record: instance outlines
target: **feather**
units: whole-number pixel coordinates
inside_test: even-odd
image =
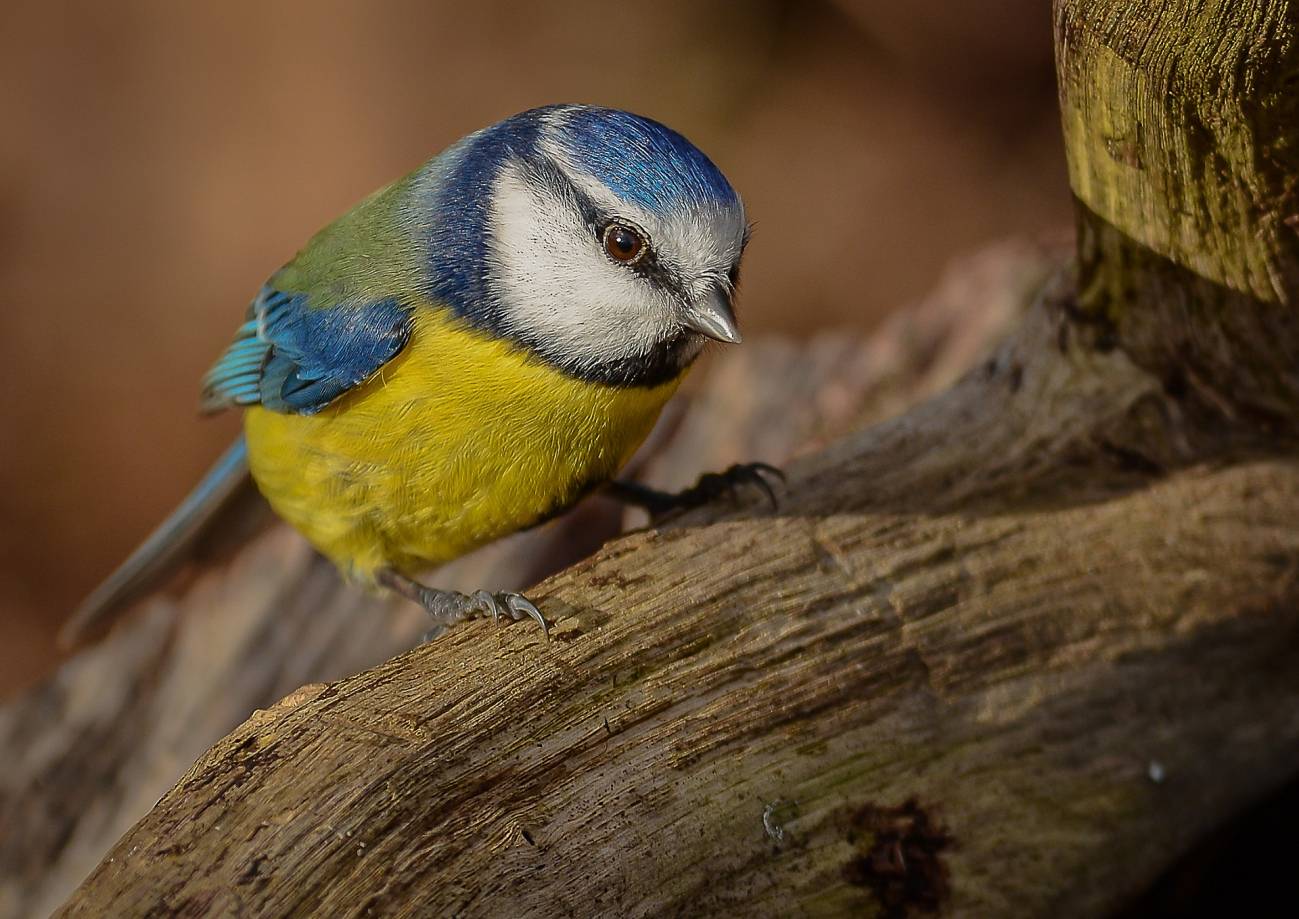
[[[234,341],[205,377],[202,401],[205,410],[260,404],[275,411],[293,414],[314,414],[351,388],[369,378],[404,347],[410,332],[410,312],[392,297],[369,302],[316,307],[310,294],[291,293],[268,286],[262,290],[249,309],[253,317],[241,326]]]
[[[165,521],[153,531],[143,544],[92,593],[87,597],[60,631],[59,642],[65,647],[70,647],[107,627],[115,616],[130,600],[171,572],[187,555],[190,548],[214,518],[247,480],[248,467],[246,441],[241,435],[217,461],[200,483]]]

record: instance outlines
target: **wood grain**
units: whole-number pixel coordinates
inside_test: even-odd
[[[1103,429],[1142,421],[1159,388],[1121,354],[1055,347],[1068,314],[1043,298],[1008,345],[951,391],[904,416],[794,464],[790,493],[775,515],[756,502],[728,511],[718,508],[620,538],[533,591],[554,622],[552,645],[528,628],[473,624],[354,677],[304,688],[219,741],[115,848],[68,904],[64,914],[441,915],[844,914],[948,908],[960,915],[1095,915],[1123,904],[1199,836],[1289,776],[1299,749],[1299,566],[1299,463],[1292,457],[1232,457],[1153,474],[1070,423],[1088,406]],[[1002,399],[996,422],[975,409]]]
[[[267,709],[305,684],[337,681],[415,647],[427,623],[418,609],[339,587],[335,573],[289,529],[275,526],[243,545],[247,519],[227,521],[229,547],[210,549],[181,583],[142,602],[136,614],[101,645],[85,650],[44,685],[0,708],[0,749],[15,752],[0,776],[0,916],[48,915],[203,752],[257,709]],[[779,462],[945,387],[999,337],[1061,257],[1057,249],[1010,242],[954,264],[932,296],[867,340],[831,332],[805,343],[777,340],[756,341],[713,355],[637,461],[641,478],[670,488],[688,484],[700,471],[755,457]],[[430,580],[461,588],[523,586],[590,553],[623,526],[619,509],[594,500],[546,529],[526,533],[441,569]],[[515,625],[502,634],[530,638]]]

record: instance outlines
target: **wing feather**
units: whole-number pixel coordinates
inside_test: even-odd
[[[314,306],[309,294],[283,291],[267,285],[254,300],[232,343],[204,378],[201,404],[205,411],[258,404],[275,411],[294,414],[313,414],[374,374],[406,345],[411,330],[410,310],[395,298],[325,307]]]

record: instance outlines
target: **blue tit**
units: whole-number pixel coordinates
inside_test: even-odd
[[[742,200],[718,168],[683,136],[655,121],[615,109],[560,104],[518,114],[464,138],[410,174],[373,194],[319,233],[259,290],[232,342],[205,378],[201,403],[207,410],[244,409],[244,434],[176,513],[82,606],[70,629],[82,633],[155,574],[248,472],[272,507],[352,580],[394,591],[421,604],[442,624],[480,615],[544,618],[521,594],[440,591],[413,580],[418,572],[557,514],[612,478],[640,445],[707,340],[740,342],[733,301],[749,229]],[[622,482],[613,494],[658,510],[674,505],[674,497]],[[731,476],[764,485],[757,465],[735,468]],[[681,495],[685,503],[712,493],[699,486]]]

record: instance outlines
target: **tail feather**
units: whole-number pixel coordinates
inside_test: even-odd
[[[60,631],[59,640],[64,647],[70,647],[107,628],[127,603],[170,572],[181,561],[212,519],[240,489],[248,475],[246,444],[242,434],[211,468],[200,483],[162,524],[156,528],[122,565],[86,598]]]

